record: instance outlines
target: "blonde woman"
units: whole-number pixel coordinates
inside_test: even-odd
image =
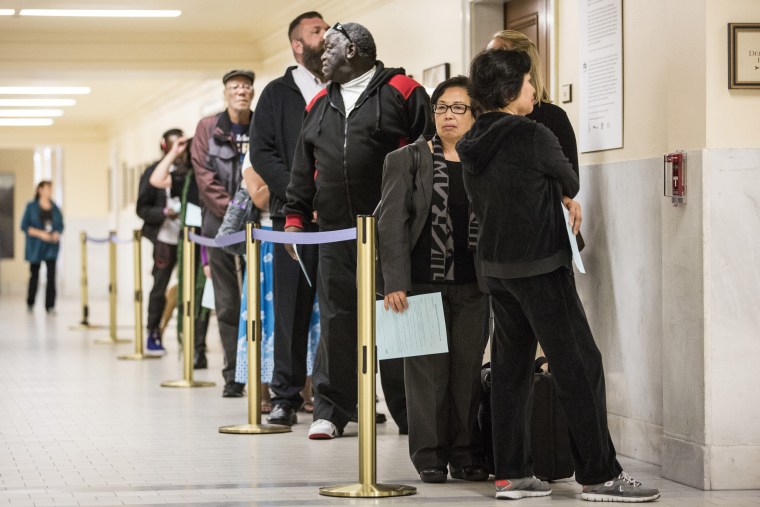
[[[541,68],[542,68],[541,59],[535,44],[521,32],[513,30],[503,30],[494,34],[486,49],[512,49],[527,53],[530,58],[530,69],[531,83],[535,90],[533,111],[527,117],[547,127],[557,138],[565,156],[570,162],[575,173],[579,174],[578,154],[576,139],[572,126],[564,110],[551,103]]]

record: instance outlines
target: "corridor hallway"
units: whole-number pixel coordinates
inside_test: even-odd
[[[173,332],[167,339],[169,354],[159,361],[118,361],[115,356],[133,351],[134,344],[96,345],[93,340],[107,336],[107,330],[73,331],[68,328],[79,319],[79,305],[75,299],[61,299],[57,316],[48,316],[41,307],[28,314],[22,297],[0,296],[0,506],[152,505],[307,506],[332,505],[507,505],[493,498],[493,482],[473,483],[451,480],[441,485],[421,483],[408,458],[406,437],[398,435],[396,426],[391,422],[378,426],[377,455],[379,481],[417,486],[417,496],[378,500],[350,500],[319,496],[319,486],[357,481],[357,425],[350,424],[345,437],[330,441],[310,441],[305,436],[311,418],[302,412],[292,434],[266,435],[225,435],[217,432],[219,426],[246,422],[246,399],[222,399],[220,377],[221,355],[217,332],[209,333],[211,351],[208,370],[198,372],[194,378],[218,382],[216,388],[170,389],[160,387],[161,381],[181,378],[181,364]],[[621,462],[628,473],[663,492],[659,505],[691,507],[704,506],[747,507],[760,505],[760,491],[699,491],[661,478],[658,467],[621,456]],[[570,480],[555,483],[552,497],[519,501],[529,507],[552,505],[590,505],[580,499],[580,486]],[[104,302],[93,302],[92,321],[102,323],[108,311]],[[120,327],[119,337],[129,337],[134,330]],[[123,322],[130,312],[127,306],[118,308]]]

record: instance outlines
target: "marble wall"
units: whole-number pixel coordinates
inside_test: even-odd
[[[610,428],[619,453],[662,465],[663,476],[701,489],[737,489],[760,488],[760,397],[754,388],[754,374],[760,361],[760,292],[760,149],[708,149],[687,152],[687,205],[675,208],[662,194],[662,158],[655,158],[582,167],[580,200],[584,207],[583,232],[588,245],[583,255],[588,274],[577,276],[579,291],[605,362]]]
[[[584,220],[582,230],[587,246],[582,255],[587,274],[576,274],[577,285],[598,345],[603,355],[606,374],[610,430],[619,453],[659,464],[662,433],[662,310],[661,241],[662,161],[658,158],[587,166],[581,167],[581,191],[578,197],[583,207]]]
[[[705,277],[707,330],[705,347],[707,388],[706,422],[710,455],[711,489],[743,489],[760,487],[760,397],[757,393],[757,373],[760,362],[760,223],[760,149],[711,149],[705,151],[705,167],[707,171],[705,228],[706,232]]]

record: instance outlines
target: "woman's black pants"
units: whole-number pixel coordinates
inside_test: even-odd
[[[531,449],[530,426],[534,364],[537,342],[542,346],[552,372],[559,398],[567,418],[577,482],[583,485],[602,483],[618,475],[623,470],[616,459],[616,453],[608,431],[605,386],[601,354],[595,343],[581,302],[577,294],[572,271],[564,267],[543,275],[514,279],[488,278],[488,285],[491,291],[495,325],[492,347],[492,421],[496,479],[515,479],[533,475]]]
[[[47,274],[45,306],[47,311],[55,307],[56,293],[56,259],[45,260]],[[31,272],[28,289],[27,304],[31,308],[34,304],[36,299],[41,261],[34,263],[30,263],[30,272]]]

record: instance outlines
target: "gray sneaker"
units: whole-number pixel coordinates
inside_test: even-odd
[[[498,480],[495,481],[496,491],[495,497],[498,499],[519,499],[525,497],[533,497],[548,496],[553,492],[548,482],[542,481],[533,476],[518,479]]]
[[[623,472],[616,478],[601,484],[583,486],[581,498],[586,501],[601,502],[623,502],[627,503],[650,502],[658,499],[661,496],[659,490],[652,488],[642,488],[640,482],[635,480],[626,473]]]

